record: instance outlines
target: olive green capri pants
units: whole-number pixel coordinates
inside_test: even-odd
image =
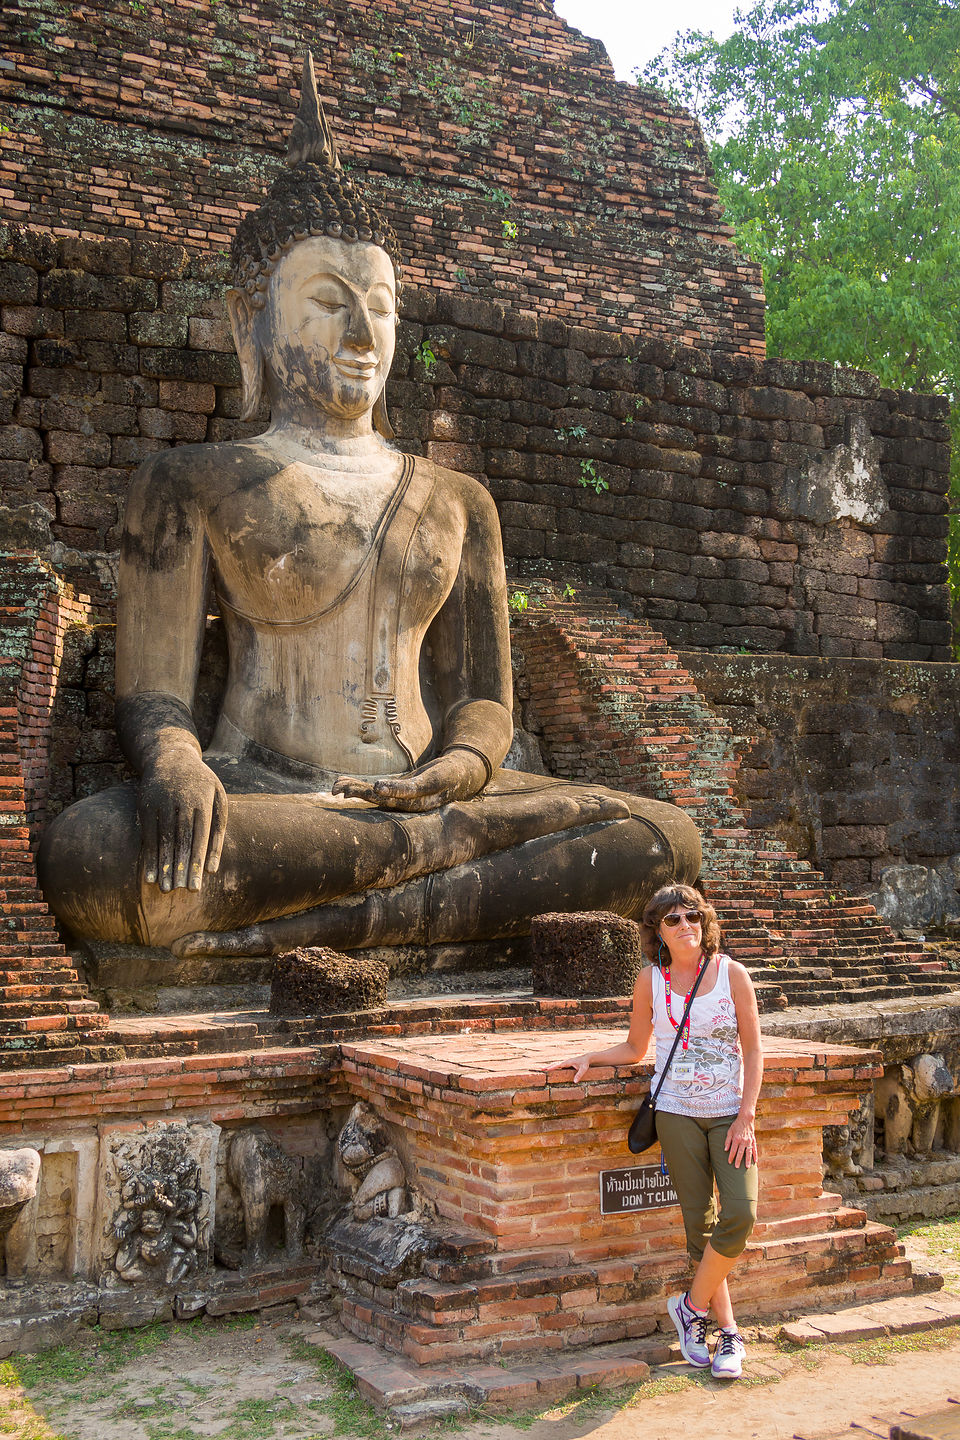
[[[718,1254],[733,1260],[741,1254],[756,1222],[758,1191],[758,1164],[733,1166],[723,1145],[735,1116],[695,1117],[656,1111],[656,1126],[662,1153],[679,1200],[686,1234],[688,1253],[698,1264],[708,1241]],[[714,1192],[714,1181],[720,1198],[719,1217]]]

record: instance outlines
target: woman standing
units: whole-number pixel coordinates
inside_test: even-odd
[[[657,891],[645,909],[642,924],[644,950],[653,964],[641,972],[635,986],[629,1034],[624,1043],[562,1063],[574,1067],[576,1082],[594,1065],[637,1064],[644,1059],[652,1032],[656,1038],[656,1064],[650,1091],[656,1088],[697,976],[703,971],[686,1026],[656,1102],[657,1135],[681,1207],[688,1251],[697,1268],[689,1291],[668,1298],[668,1311],[678,1331],[682,1353],[687,1362],[720,1378],[738,1378],[745,1350],[734,1317],[726,1281],[755,1224],[758,1187],[757,1152],[754,1123],[763,1065],[759,1017],[755,993],[747,969],[719,951],[720,934],[716,912],[693,887],[672,884]],[[710,1310],[721,1328],[712,1360],[706,1342]],[[719,1214],[714,1200],[714,1185],[719,1193]]]

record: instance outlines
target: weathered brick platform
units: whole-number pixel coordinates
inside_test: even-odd
[[[348,1084],[402,1129],[407,1149],[415,1157],[424,1193],[443,1216],[484,1244],[451,1261],[428,1265],[426,1279],[406,1282],[391,1295],[370,1276],[343,1277],[343,1322],[356,1334],[428,1364],[469,1356],[521,1354],[649,1335],[663,1325],[665,1296],[690,1273],[677,1210],[600,1216],[599,1172],[628,1165],[624,1124],[651,1070],[598,1070],[579,1086],[532,1068],[555,1058],[608,1044],[608,1032],[576,1031],[565,1035],[404,1038],[343,1045],[343,1071]],[[877,1072],[875,1054],[836,1047],[772,1042],[757,1123],[763,1170],[758,1228],[732,1286],[744,1315],[775,1315],[911,1291],[916,1282],[891,1229],[873,1224],[822,1187],[821,1126],[842,1122]],[[656,1149],[642,1161],[656,1162]]]
[[[689,1274],[678,1213],[670,1207],[616,1215],[600,1214],[599,1173],[633,1164],[625,1145],[626,1123],[648,1081],[651,1065],[597,1071],[580,1086],[539,1066],[611,1042],[609,1029],[528,1030],[506,1027],[481,1033],[400,1033],[319,1046],[174,1057],[18,1073],[0,1082],[0,1139],[38,1147],[47,1167],[32,1223],[45,1244],[23,1244],[7,1304],[11,1330],[2,1343],[39,1333],[31,1283],[57,1281],[57,1257],[84,1288],[81,1298],[57,1303],[80,1320],[135,1324],[138,1317],[252,1309],[310,1288],[316,1268],[285,1274],[282,1264],[247,1285],[228,1278],[211,1260],[182,1284],[143,1294],[101,1279],[111,1268],[110,1216],[102,1211],[104,1159],[112,1143],[169,1125],[201,1127],[224,1150],[231,1131],[259,1122],[301,1163],[333,1167],[329,1130],[358,1098],[367,1101],[386,1124],[442,1239],[415,1272],[392,1273],[372,1254],[327,1255],[328,1271],[348,1330],[423,1365],[467,1358],[507,1358],[652,1336],[664,1327],[664,1297]],[[938,1283],[913,1274],[894,1233],[822,1189],[822,1126],[841,1124],[878,1073],[876,1053],[796,1040],[770,1041],[757,1127],[763,1163],[760,1221],[733,1286],[744,1318],[787,1315],[909,1293]]]

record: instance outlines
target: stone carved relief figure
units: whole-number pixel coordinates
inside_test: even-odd
[[[286,170],[236,234],[229,305],[249,416],[267,394],[270,426],[255,440],[161,450],[133,479],[122,542],[117,649],[118,730],[139,782],[84,799],[57,818],[44,838],[40,861],[43,887],[58,916],[78,937],[170,947],[177,955],[266,956],[308,943],[348,950],[370,945],[484,939],[527,932],[530,916],[550,910],[605,909],[633,916],[658,884],[697,877],[701,847],[693,824],[674,806],[501,768],[513,735],[507,596],[499,527],[493,501],[478,481],[392,448],[383,392],[394,353],[399,263],[393,234],[340,169],[308,62]],[[192,712],[209,586],[215,591],[230,648],[228,681],[213,741],[202,754]]]
[[[883,1123],[885,1154],[925,1155],[939,1147],[955,1153],[960,1152],[960,1080],[947,1065],[944,1056],[937,1054],[924,1054],[914,1057],[910,1063],[889,1067],[876,1085],[877,1114]]]
[[[353,1184],[350,1202],[352,1218],[360,1222],[376,1218],[397,1218],[407,1207],[406,1177],[402,1162],[375,1112],[363,1102],[356,1102],[337,1138],[338,1155]]]
[[[0,1277],[6,1271],[6,1238],[21,1212],[37,1194],[40,1178],[41,1156],[32,1146],[13,1149],[0,1149]]]
[[[282,1207],[284,1219],[284,1245],[287,1258],[295,1259],[302,1255],[306,1212],[302,1197],[302,1178],[298,1165],[261,1126],[250,1126],[236,1133],[231,1140],[227,1163],[227,1174],[240,1195],[245,1235],[244,1264],[255,1265],[262,1263],[267,1256],[270,1213],[274,1207]]]
[[[200,1232],[201,1185],[199,1164],[191,1155],[178,1154],[164,1137],[160,1139],[134,1163],[120,1163],[120,1206],[113,1219],[113,1231],[119,1243],[114,1262],[118,1276],[126,1282],[149,1281],[177,1284],[197,1269]]]

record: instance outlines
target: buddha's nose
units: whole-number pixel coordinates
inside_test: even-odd
[[[351,307],[350,321],[347,332],[344,338],[346,344],[358,351],[372,350],[374,346],[374,332],[366,306],[362,304],[356,304]]]

